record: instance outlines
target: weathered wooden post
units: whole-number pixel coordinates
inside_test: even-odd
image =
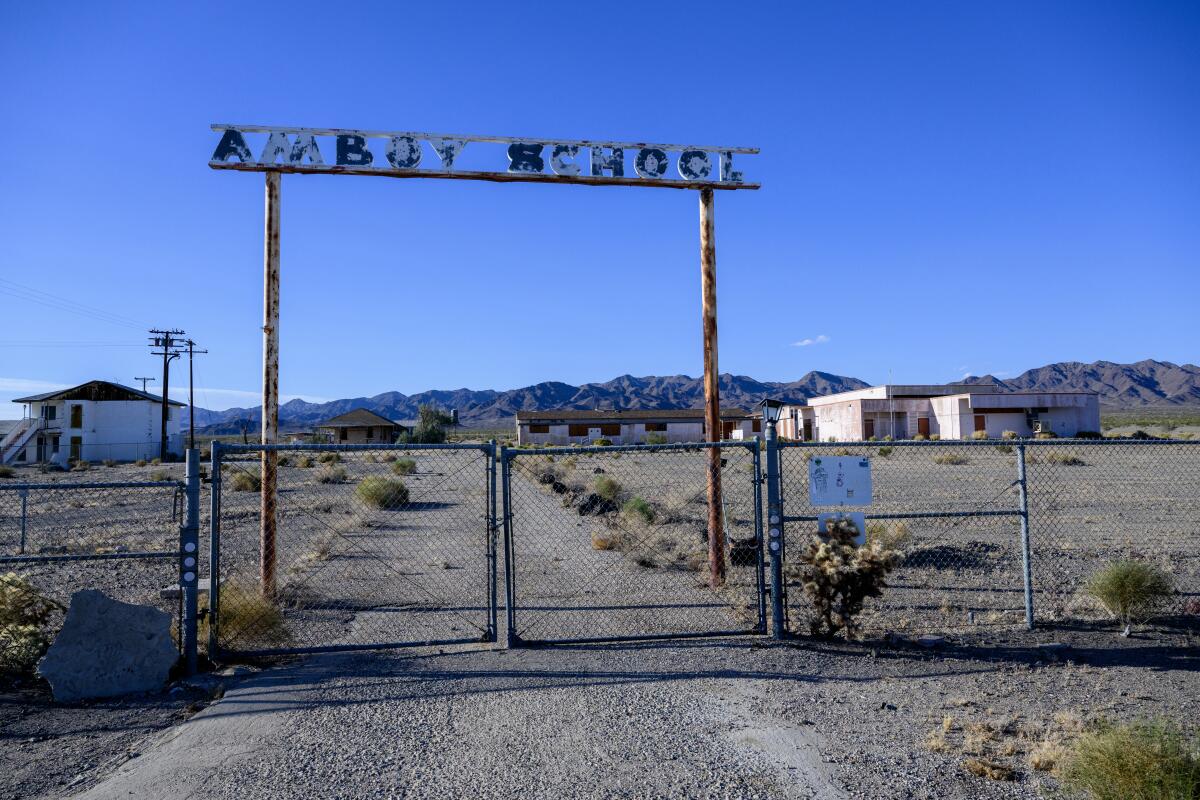
[[[263,364],[261,443],[267,446],[276,443],[278,432],[280,259],[280,225],[281,173],[267,170],[265,200],[264,284]],[[265,450],[261,453],[260,570],[261,593],[265,596],[273,596],[276,588],[277,476],[277,453],[273,450]]]
[[[714,197],[712,188],[706,187],[700,190],[700,225],[704,367],[705,419],[708,441],[719,442],[722,437],[720,412],[717,337],[716,278],[714,218]],[[711,585],[715,588],[723,585],[725,580],[725,538],[722,520],[721,449],[714,447],[708,450],[707,498],[708,506],[708,556]]]

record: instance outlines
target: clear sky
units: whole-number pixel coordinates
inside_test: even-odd
[[[1197,360],[1200,342],[1200,3],[1034,2],[669,4],[471,3],[4,3],[0,12],[0,401],[52,386],[159,374],[141,331],[151,325],[183,328],[211,352],[197,362],[198,405],[256,405],[261,369],[263,175],[209,170],[216,122],[761,146],[742,166],[762,191],[716,193],[721,371],[787,381],[816,369],[881,381],[942,382],[970,373],[1012,374],[1056,360]],[[285,397],[332,398],[442,388],[514,388],[544,380],[601,381],[623,374],[701,373],[697,194],[670,190],[319,176],[283,177],[282,391]],[[105,314],[69,313],[68,300]]]

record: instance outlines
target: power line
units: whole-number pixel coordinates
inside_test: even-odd
[[[22,285],[10,280],[0,278],[0,293],[62,311],[71,313],[97,321],[144,330],[146,326],[131,318],[106,310],[90,306],[38,289]]]

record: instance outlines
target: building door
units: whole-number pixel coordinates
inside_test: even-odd
[[[927,437],[930,435],[930,420],[926,417],[918,417],[918,434]]]
[[[869,440],[875,436],[875,419],[869,418],[864,420],[863,427],[863,431],[864,439]]]
[[[70,445],[69,458],[72,460],[77,461],[81,460],[82,437],[78,436],[72,436],[70,439]],[[82,408],[77,406],[73,408],[73,416],[74,414],[74,408]]]
[[[982,414],[976,414],[974,417],[974,430],[977,432],[986,431],[986,416]]]
[[[46,441],[44,437],[38,436],[36,442],[36,461],[39,463],[46,461]]]
[[[808,419],[803,421],[803,439],[806,441],[812,441],[814,433],[812,420]]]
[[[731,439],[734,425],[734,421],[725,421],[723,420],[721,424],[721,440],[727,440]]]

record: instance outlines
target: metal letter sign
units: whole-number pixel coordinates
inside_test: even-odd
[[[872,490],[870,463],[868,459],[859,457],[814,457],[809,460],[810,503],[815,506],[834,505],[870,505]]]
[[[526,139],[480,136],[453,136],[441,134],[233,125],[212,125],[212,129],[222,134],[208,165],[215,169],[315,174],[319,173],[486,180],[503,182],[526,181],[697,189],[759,189],[761,184],[746,181],[741,170],[734,167],[734,155],[757,155],[759,149],[578,140]],[[503,155],[496,158],[497,169],[455,169],[455,161],[469,143],[507,145],[507,169],[503,171]],[[256,160],[247,139],[247,133],[264,137]]]

